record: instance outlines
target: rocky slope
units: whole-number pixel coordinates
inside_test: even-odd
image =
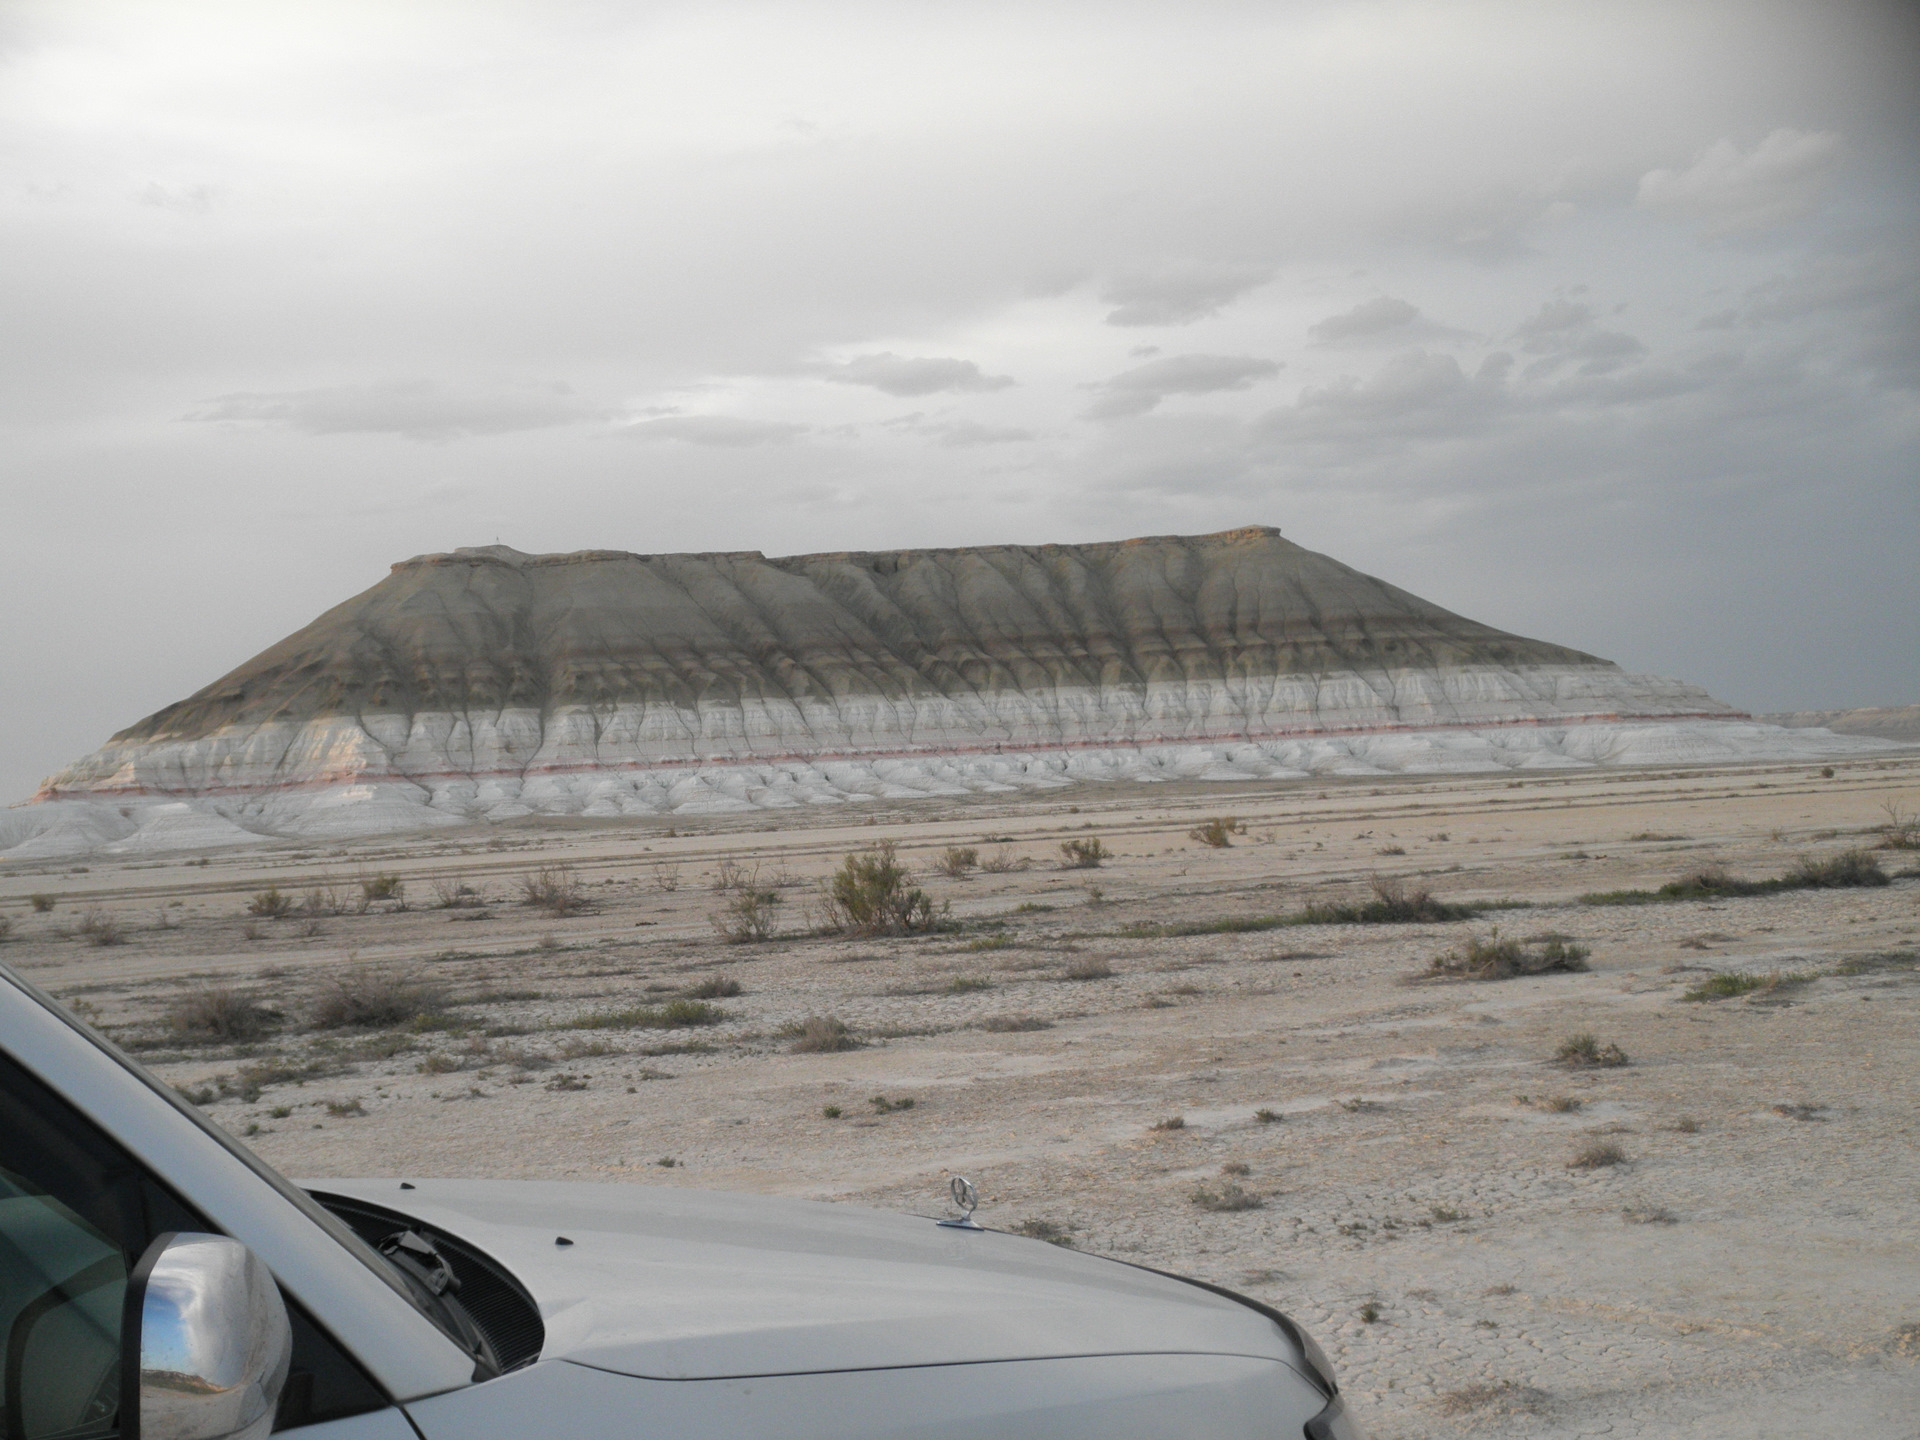
[[[611,551],[531,556],[499,545],[418,558],[206,688],[136,724],[47,782],[34,805],[0,816],[0,848],[22,853],[213,844],[267,834],[350,834],[543,813],[637,815],[1055,784],[1086,778],[1220,778],[1613,763],[1832,753],[1833,735],[1754,726],[1701,690],[1470,621],[1258,527],[1198,538],[1161,537],[1109,544],[830,554],[770,559],[756,552],[648,555]]]

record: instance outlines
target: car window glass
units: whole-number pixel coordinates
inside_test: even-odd
[[[0,1440],[102,1440],[117,1434],[117,1369],[121,1306],[127,1274],[156,1235],[173,1230],[218,1231],[210,1222],[143,1169],[123,1148],[24,1069],[0,1054],[0,1343],[7,1345],[0,1373]],[[277,1416],[276,1431],[361,1413],[390,1403],[356,1363],[288,1296],[294,1346],[290,1375]]]
[[[0,1167],[0,1337],[4,1337],[4,1365],[0,1365],[0,1436],[7,1440],[73,1440],[113,1434],[119,1381],[118,1352],[122,1300],[129,1271],[121,1247],[69,1208],[13,1172]]]

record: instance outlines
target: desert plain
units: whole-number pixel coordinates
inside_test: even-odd
[[[1324,1343],[1375,1440],[1481,1435],[1664,1437],[1920,1436],[1920,855],[1909,820],[1920,808],[1920,753],[1817,764],[1069,787],[1037,797],[978,796],[655,821],[530,820],[371,841],[0,868],[1,961],[75,1009],[283,1171],[297,1176],[532,1177],[754,1191],[942,1215],[951,1174],[976,1182],[983,1224],[1222,1283],[1289,1311]],[[850,854],[889,844],[942,918],[929,934],[826,934],[822,886]],[[1603,905],[1580,897],[1656,887],[1702,870],[1761,880],[1862,849],[1890,883]],[[1469,945],[1548,937],[1585,952],[1584,968],[1492,980],[1419,978]],[[1368,902],[1377,882],[1478,913],[1423,923],[1320,923],[1330,908]],[[756,895],[767,940],[738,939],[743,897]],[[1077,867],[1062,846],[1098,839],[1105,858]]]

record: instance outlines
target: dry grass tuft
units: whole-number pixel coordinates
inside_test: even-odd
[[[585,912],[590,906],[575,871],[565,866],[548,866],[521,877],[522,903],[557,918]]]
[[[833,1016],[811,1016],[784,1031],[793,1037],[789,1049],[791,1053],[832,1053],[860,1049],[863,1043],[854,1036],[844,1022]]]
[[[1262,1197],[1232,1181],[1227,1181],[1216,1187],[1198,1186],[1190,1197],[1193,1204],[1201,1209],[1213,1212],[1236,1212],[1262,1208],[1266,1202]]]
[[[176,999],[164,1014],[163,1023],[170,1039],[179,1042],[246,1042],[258,1039],[277,1027],[282,1017],[278,1012],[262,1004],[251,994],[226,985],[214,984],[192,990]]]
[[[1629,1164],[1629,1158],[1617,1143],[1606,1141],[1593,1141],[1582,1147],[1568,1162],[1568,1168],[1578,1170],[1592,1170]]]
[[[1233,835],[1245,835],[1245,826],[1237,817],[1224,816],[1210,818],[1189,831],[1189,838],[1211,848],[1226,848],[1231,845]]]
[[[445,989],[408,971],[357,966],[324,981],[309,1018],[316,1028],[385,1028],[406,1025],[439,1012],[449,1003]]]
[[[1096,957],[1085,957],[1072,961],[1064,972],[1064,978],[1070,981],[1091,981],[1112,978],[1115,972],[1106,960]]]
[[[1059,849],[1062,857],[1061,868],[1066,869],[1098,868],[1113,855],[1096,836],[1083,839],[1073,839],[1061,842]]]
[[[1493,981],[1558,972],[1586,972],[1589,950],[1560,935],[1547,935],[1528,942],[1500,937],[1497,927],[1488,937],[1471,937],[1464,946],[1432,959],[1427,970],[1413,978],[1423,980],[1452,980]]]
[[[1631,1063],[1618,1045],[1610,1042],[1603,1045],[1592,1033],[1582,1032],[1568,1037],[1561,1045],[1554,1056],[1556,1063],[1568,1068],[1621,1068]]]
[[[945,877],[956,879],[962,878],[979,865],[979,853],[976,848],[949,846],[935,859],[934,868]]]
[[[1038,1016],[1020,1014],[988,1017],[981,1022],[981,1029],[996,1033],[1011,1033],[1043,1030],[1052,1028],[1053,1022]]]

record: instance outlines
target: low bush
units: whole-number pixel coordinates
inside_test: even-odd
[[[1497,928],[1489,937],[1471,937],[1464,946],[1436,957],[1417,979],[1491,981],[1558,972],[1586,972],[1589,950],[1561,936],[1551,935],[1528,941],[1500,938]]]
[[[522,904],[538,909],[557,919],[587,911],[589,904],[577,875],[569,866],[548,866],[521,877]]]
[[[310,1013],[311,1023],[318,1028],[388,1028],[409,1025],[440,1011],[449,1003],[446,989],[407,971],[358,966],[324,981]]]
[[[1038,1016],[1028,1015],[1005,1015],[988,1017],[980,1023],[983,1030],[996,1033],[1009,1033],[1035,1031],[1052,1028],[1053,1022]]]
[[[1581,903],[1592,905],[1637,905],[1750,897],[1804,889],[1859,888],[1885,886],[1891,881],[1870,852],[1855,848],[1824,859],[1803,858],[1784,874],[1773,879],[1756,881],[1733,876],[1722,867],[1709,865],[1652,890],[1621,890],[1581,895]]]
[[[1071,839],[1060,843],[1060,851],[1062,856],[1061,869],[1099,868],[1112,854],[1097,836],[1083,839]]]
[[[97,910],[85,911],[78,925],[78,933],[91,945],[97,947],[110,947],[125,943],[124,933],[119,923],[114,917]]]
[[[56,908],[57,896],[48,893],[40,892],[31,894],[28,898],[32,909],[35,913],[43,914],[52,912]]]
[[[948,878],[962,878],[968,873],[979,866],[979,854],[977,848],[950,846],[943,850],[934,863],[934,869]]]
[[[457,877],[439,877],[432,881],[436,907],[443,909],[471,908],[480,905],[482,901],[478,892]]]
[[[1072,961],[1064,972],[1064,978],[1070,981],[1091,981],[1112,978],[1115,972],[1106,960],[1096,957],[1085,957]]]
[[[1568,1037],[1556,1051],[1555,1061],[1566,1068],[1619,1068],[1630,1064],[1629,1059],[1618,1045],[1610,1042],[1603,1045],[1592,1033],[1581,1032]]]
[[[1009,846],[1004,844],[979,862],[979,868],[986,873],[1007,873],[1028,870],[1034,862],[1028,857],[1015,856]]]
[[[1611,1142],[1593,1141],[1582,1147],[1568,1162],[1568,1169],[1590,1170],[1628,1164],[1629,1158],[1620,1146]]]
[[[683,999],[706,1000],[735,997],[743,993],[739,980],[725,977],[714,977],[689,985],[679,993]]]
[[[1880,848],[1901,851],[1920,850],[1920,812],[1902,810],[1896,802],[1888,802],[1882,807],[1887,819],[1879,828],[1882,839]]]
[[[260,1003],[253,995],[227,985],[211,984],[191,990],[177,998],[164,1012],[163,1025],[170,1038],[181,1043],[206,1042],[246,1042],[256,1040],[275,1029],[282,1019],[278,1011]]]
[[[389,901],[404,908],[405,885],[400,876],[392,873],[379,873],[359,879],[360,897],[359,909],[363,914],[374,902]]]
[[[1480,907],[1450,904],[1436,899],[1425,886],[1410,890],[1396,877],[1374,876],[1370,881],[1371,899],[1355,903],[1313,903],[1304,907],[1283,923],[1302,924],[1368,924],[1452,922],[1474,918],[1480,913]]]
[[[642,1006],[590,1012],[565,1023],[561,1028],[585,1030],[596,1029],[669,1029],[710,1026],[722,1023],[731,1018],[726,1011],[703,1000],[678,997],[660,1006]]]
[[[1228,816],[1210,818],[1189,831],[1189,838],[1211,848],[1226,848],[1230,846],[1234,835],[1245,833],[1245,827],[1239,818]]]
[[[1731,972],[1716,974],[1681,996],[1682,1001],[1700,1003],[1756,995],[1763,999],[1809,984],[1813,976],[1775,971],[1762,974]]]
[[[830,1016],[811,1016],[800,1022],[784,1028],[782,1032],[791,1036],[790,1052],[795,1053],[829,1053],[846,1051],[862,1047],[861,1043],[838,1018]]]
[[[292,897],[283,893],[276,886],[254,893],[248,904],[247,913],[256,917],[276,920],[285,918],[293,912],[295,903]]]
[[[778,909],[783,900],[778,891],[749,885],[737,888],[730,899],[718,910],[710,913],[709,920],[720,939],[729,944],[761,943],[770,939],[774,932]]]
[[[839,869],[827,882],[823,897],[827,925],[845,935],[864,936],[905,934],[933,930],[938,918],[929,896],[911,884],[911,873],[897,861],[893,843],[887,841],[871,849],[846,855]]]
[[[1193,1204],[1201,1209],[1213,1212],[1236,1212],[1262,1208],[1265,1202],[1261,1196],[1230,1180],[1216,1187],[1198,1186],[1190,1197]]]

